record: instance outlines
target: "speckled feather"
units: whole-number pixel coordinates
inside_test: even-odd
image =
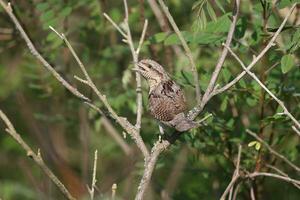
[[[179,86],[174,82],[171,80],[167,80],[169,81],[162,82],[152,91],[150,92],[149,97],[149,108],[150,112],[154,117],[155,118],[161,121],[170,121],[178,114],[185,111],[186,107],[186,103],[185,98],[183,92]]]
[[[161,65],[154,61],[150,59],[145,59],[137,63],[137,68],[135,70],[139,72],[147,81],[150,87],[149,94],[149,108],[151,115],[162,123],[175,128],[179,132],[186,131],[197,126],[196,123],[186,118],[184,112],[186,109],[186,102],[184,94],[180,87],[171,79]]]

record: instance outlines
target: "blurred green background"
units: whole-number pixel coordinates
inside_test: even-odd
[[[33,57],[8,16],[1,7],[0,15],[0,107],[9,117],[22,137],[36,152],[39,148],[45,162],[74,195],[83,199],[88,199],[87,185],[91,184],[93,156],[94,150],[98,149],[97,189],[95,193],[97,199],[110,199],[113,183],[117,184],[116,199],[133,199],[143,171],[143,158],[133,142],[114,121],[102,117],[69,92]],[[208,104],[199,119],[211,112],[214,116],[202,127],[184,134],[180,139],[160,156],[148,191],[145,199],[174,199],[179,200],[218,199],[230,181],[233,173],[238,143],[243,145],[241,165],[245,169],[252,171],[257,167],[262,171],[269,171],[265,164],[274,165],[296,179],[300,178],[298,174],[272,155],[263,147],[248,147],[248,143],[255,140],[245,132],[246,127],[257,133],[279,152],[283,154],[294,163],[299,164],[299,138],[291,128],[292,122],[283,115],[276,114],[282,111],[276,102],[267,95],[254,80],[246,76],[229,90],[213,98]],[[104,11],[116,22],[121,23],[124,17],[123,2],[103,0],[37,0],[23,1],[11,0],[14,12],[37,48],[62,76],[102,107],[90,89],[74,79],[74,75],[83,77],[77,65],[69,51],[57,35],[49,29],[49,24],[66,35],[88,70],[97,87],[106,95],[111,106],[122,116],[127,117],[130,122],[134,122],[136,111],[135,77],[131,70],[132,62],[130,50],[126,44],[122,42],[122,37],[103,16]],[[228,32],[233,8],[233,0],[170,0],[166,1],[175,20],[192,50],[198,69],[202,91],[206,88]],[[300,47],[300,10],[299,5],[288,21],[286,26],[278,38],[275,45],[261,60],[253,70],[265,85],[282,100],[296,119],[300,119],[300,72],[299,67]],[[146,0],[129,0],[129,22],[135,43],[137,46],[145,18],[149,19],[149,26],[141,53],[141,58],[151,58],[162,64],[165,68],[184,89],[191,109],[195,103],[193,79],[188,61],[175,34],[171,32],[166,33],[162,30]],[[0,123],[0,198],[4,200],[29,199],[64,199],[56,187],[25,153],[23,149],[4,131],[4,124]],[[247,63],[251,62],[253,55],[258,55],[281,23],[293,1],[287,0],[278,1],[264,0],[242,0],[241,10],[232,44],[233,50]],[[237,199],[250,199],[249,187],[254,186],[257,199],[300,199],[300,191],[291,184],[271,178],[257,178],[256,181],[245,180],[241,182]],[[144,110],[141,135],[149,148],[157,141],[159,134],[157,123],[147,112],[147,84],[143,81],[143,100]],[[242,69],[229,54],[217,82],[222,86],[233,79]],[[116,133],[123,138],[123,147],[111,135]]]

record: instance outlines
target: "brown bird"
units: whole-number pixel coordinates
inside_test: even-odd
[[[150,87],[149,92],[149,108],[151,115],[162,123],[171,127],[174,127],[176,130],[181,132],[186,131],[197,126],[197,123],[186,118],[184,112],[186,109],[186,102],[184,94],[179,85],[178,85],[169,77],[167,73],[161,65],[155,61],[149,59],[145,59],[138,62],[137,66],[138,67],[134,70],[139,72],[147,81]]]

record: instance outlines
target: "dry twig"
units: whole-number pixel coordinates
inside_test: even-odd
[[[97,182],[96,177],[97,165],[98,155],[98,151],[96,150],[95,149],[94,158],[93,170],[93,174],[91,188],[88,187],[88,190],[90,195],[90,199],[93,200],[94,198],[94,193],[96,185],[96,180]]]
[[[54,174],[47,166],[44,162],[41,155],[39,149],[37,154],[35,153],[16,131],[13,125],[6,115],[0,109],[0,117],[6,125],[8,127],[5,129],[7,133],[9,133],[12,138],[19,143],[22,148],[26,151],[27,156],[33,159],[34,161],[43,171],[52,181],[58,188],[67,198],[71,200],[75,200],[75,199],[70,193],[64,185]]]

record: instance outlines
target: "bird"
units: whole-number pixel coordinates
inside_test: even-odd
[[[139,72],[146,80],[149,86],[148,105],[149,110],[151,115],[161,123],[174,128],[179,132],[183,132],[195,127],[199,124],[187,118],[184,112],[187,108],[186,99],[183,91],[177,83],[171,79],[169,75],[159,63],[153,60],[149,59],[141,59],[136,65],[133,71]]]

